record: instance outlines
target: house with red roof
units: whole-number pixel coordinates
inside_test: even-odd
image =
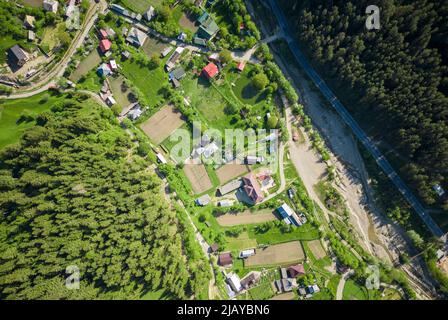
[[[291,278],[296,278],[294,277],[300,276],[305,274],[305,270],[303,265],[301,264],[297,264],[299,265],[294,265],[287,268],[287,271],[289,275]]]
[[[224,252],[226,253],[221,253],[218,257],[218,263],[220,266],[224,266],[224,267],[232,265],[233,261],[232,254],[229,252]]]
[[[207,79],[210,79],[215,77],[219,72],[219,70],[217,66],[212,62],[211,61],[208,65],[203,68],[202,73]]]
[[[99,46],[100,50],[103,54],[110,50],[111,46],[111,41],[107,39],[104,39],[100,41]]]
[[[242,178],[243,184],[243,188],[247,195],[253,202],[255,204],[261,202],[264,198],[261,188],[257,180],[252,174],[248,174]]]
[[[100,38],[103,39],[107,39],[108,37],[107,31],[103,29],[100,29],[99,32]]]
[[[246,63],[243,61],[242,61],[238,63],[237,68],[238,71],[241,72],[244,70]]]

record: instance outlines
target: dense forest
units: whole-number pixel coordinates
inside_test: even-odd
[[[10,146],[0,152],[0,299],[76,299],[109,298],[138,299],[147,292],[163,289],[172,298],[204,297],[204,289],[208,288],[208,265],[196,243],[185,217],[179,216],[181,210],[169,207],[163,198],[161,183],[152,170],[148,170],[149,162],[135,153],[136,144],[119,125],[110,110],[97,106],[84,96],[78,95],[55,104],[50,111],[42,113],[35,119],[36,125],[24,134],[19,144]],[[77,266],[80,271],[81,282],[79,290],[70,290],[65,287],[67,266]]]
[[[328,80],[340,97],[355,114],[364,119],[364,124],[370,125],[369,132],[377,140],[382,141],[386,149],[395,149],[395,155],[389,155],[403,176],[427,204],[440,204],[448,211],[448,198],[440,199],[433,190],[433,186],[438,183],[448,190],[448,70],[447,66],[448,56],[448,2],[439,0],[393,0],[367,1],[327,0],[297,1],[281,0],[283,7],[288,13],[300,41],[312,60],[323,70]],[[367,30],[365,26],[367,15],[365,11],[368,5],[374,4],[380,8],[380,30]]]

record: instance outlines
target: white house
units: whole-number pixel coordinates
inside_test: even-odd
[[[228,283],[235,292],[239,292],[243,289],[241,284],[240,279],[235,273],[230,273],[232,274],[227,275],[227,281]]]
[[[241,251],[239,257],[244,259],[245,258],[249,257],[253,255],[255,255],[255,249],[249,249]]]
[[[218,206],[225,207],[229,207],[233,205],[233,201],[229,200],[222,200],[218,202]]]
[[[155,15],[155,11],[154,7],[150,6],[147,11],[143,14],[143,18],[147,21],[150,21]]]
[[[114,99],[112,95],[109,95],[106,99],[106,103],[110,106],[114,105],[115,103],[116,105],[116,100]]]
[[[133,119],[133,121],[137,119],[141,116],[142,112],[142,111],[139,107],[135,107],[137,108],[133,108],[130,112],[129,110],[128,116],[132,121]]]
[[[53,0],[44,0],[43,3],[43,9],[50,12],[57,13],[59,3],[57,1]]]
[[[163,164],[166,164],[167,162],[165,158],[161,153],[157,153],[156,156],[159,162]]]

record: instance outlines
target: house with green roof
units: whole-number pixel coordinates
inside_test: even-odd
[[[218,26],[212,17],[205,11],[204,12],[197,20],[197,21],[200,25],[200,26],[197,32],[197,37],[202,38],[207,40],[211,40],[217,33],[219,31],[219,27]]]

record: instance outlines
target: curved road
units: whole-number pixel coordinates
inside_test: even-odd
[[[296,41],[292,38],[294,34],[291,29],[285,15],[275,0],[268,0],[273,12],[277,19],[282,30],[287,38],[290,49],[299,64],[341,117],[349,128],[350,127],[354,134],[374,158],[378,164],[400,192],[421,218],[433,235],[439,237],[443,237],[444,233],[431,217],[425,210],[422,205],[409,188],[403,181],[392,167],[388,161],[381,153],[374,143],[365,133],[330,89],[311,66],[299,48]]]

